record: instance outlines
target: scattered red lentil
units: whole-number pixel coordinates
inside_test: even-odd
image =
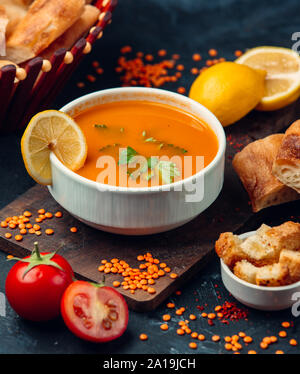
[[[165,55],[167,54],[166,50],[162,49],[158,51],[158,55],[161,57],[167,56]]]
[[[290,322],[283,322],[282,321],[281,326],[285,328],[289,328],[290,326]]]
[[[10,239],[12,236],[12,234],[10,233],[5,233],[5,237],[8,239]]]
[[[212,337],[212,341],[216,342],[220,341],[220,336],[218,335],[213,335]]]
[[[61,218],[63,214],[61,213],[63,212],[58,211],[55,213],[55,217],[60,218]]]
[[[218,53],[217,50],[213,49],[210,49],[208,52],[209,55],[213,57],[217,56]]]
[[[174,307],[175,309],[175,304],[173,303],[167,303],[167,308],[173,309]]]
[[[47,235],[52,235],[54,232],[54,230],[52,229],[46,229],[45,232]]]
[[[286,331],[280,331],[278,335],[279,335],[279,337],[283,338],[287,336],[287,335]]]
[[[196,61],[200,61],[202,58],[200,54],[198,53],[194,53],[192,57],[193,60]]]
[[[191,342],[190,341],[189,346],[191,349],[196,349],[197,347],[197,343],[193,342]]]
[[[72,233],[75,233],[79,230],[75,227],[71,227],[70,230]]]
[[[168,314],[164,314],[166,315],[163,315],[162,319],[165,321],[169,321],[171,318],[172,317]]]
[[[169,329],[167,328],[169,328],[167,324],[164,324],[160,325],[161,330],[165,331]]]
[[[178,87],[177,92],[181,94],[185,94],[186,90],[185,88],[181,86],[182,87]]]
[[[283,354],[285,353],[281,350],[276,350],[275,354]]]
[[[201,334],[198,335],[198,340],[203,341],[205,340],[205,335]]]
[[[148,340],[148,335],[146,334],[140,334],[140,340],[143,341]]]
[[[262,349],[267,349],[268,348],[268,344],[264,342],[262,342],[261,341],[260,346]]]
[[[290,339],[289,344],[293,346],[297,346],[298,344],[297,340],[295,339]]]
[[[258,353],[254,350],[250,350],[249,349],[248,354],[256,354]]]
[[[132,47],[127,45],[127,46],[122,47],[120,51],[122,54],[130,53],[132,51]]]
[[[238,50],[237,49],[234,53],[234,54],[236,57],[240,57],[243,53],[242,51]]]

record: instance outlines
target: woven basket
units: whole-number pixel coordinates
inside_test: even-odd
[[[6,65],[0,69],[0,133],[7,133],[22,129],[34,114],[49,107],[58,93],[62,90],[62,88],[85,54],[90,52],[93,44],[96,40],[102,37],[105,26],[111,22],[112,12],[117,4],[117,0],[98,0],[93,3],[101,11],[98,21],[89,31],[87,36],[78,40],[69,52],[63,48],[56,51],[49,60],[44,60],[40,57],[33,58],[27,62],[24,68],[17,68],[12,65]]]

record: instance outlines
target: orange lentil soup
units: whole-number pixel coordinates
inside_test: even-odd
[[[76,115],[74,119],[82,129],[86,137],[88,146],[88,155],[85,164],[77,173],[86,178],[106,184],[127,187],[146,187],[172,183],[190,176],[199,171],[213,160],[218,150],[218,139],[210,127],[199,119],[182,110],[164,104],[140,101],[125,101],[121,102],[102,104],[86,110]]]

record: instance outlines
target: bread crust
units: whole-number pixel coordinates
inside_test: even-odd
[[[300,194],[300,120],[297,120],[288,128],[284,136],[275,159],[273,165],[272,171],[275,176],[283,183],[288,186],[292,188]]]
[[[297,192],[281,183],[272,173],[273,163],[278,151],[284,136],[283,134],[274,134],[265,138],[253,142],[249,144],[240,152],[236,154],[233,160],[233,167],[239,176],[244,187],[248,193],[252,204],[252,208],[255,213],[267,207],[295,200],[299,198]]]
[[[85,34],[92,26],[96,22],[98,17],[100,13],[100,10],[94,6],[90,5],[85,5],[83,14],[81,16],[77,21],[58,38],[52,43],[39,55],[44,58],[49,59],[57,49],[64,48],[68,50],[73,46],[75,42]]]
[[[7,59],[14,61],[16,63],[21,63],[37,55],[51,44],[56,39],[61,35],[72,25],[77,21],[83,12],[85,0],[70,0],[66,1],[62,0],[35,0],[30,7],[26,15],[19,23],[8,39],[7,44]]]

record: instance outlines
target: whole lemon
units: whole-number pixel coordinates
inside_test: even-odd
[[[264,94],[265,86],[265,72],[252,69],[250,67],[232,62],[222,62],[210,67],[198,76],[192,85],[190,90],[189,97],[200,103],[213,112],[220,121],[224,127],[236,122],[257,106]]]

